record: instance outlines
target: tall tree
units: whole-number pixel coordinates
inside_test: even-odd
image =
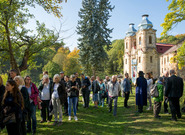
[[[167,9],[171,11],[165,16],[164,23],[161,24],[161,25],[163,28],[163,32],[160,34],[164,35],[167,35],[167,32],[170,30],[172,30],[173,26],[177,25],[180,21],[181,22],[185,20],[185,1],[183,0],[172,0],[172,1],[168,7],[169,8]],[[182,68],[184,65],[185,67],[185,41],[184,43],[178,50],[177,54],[176,59],[178,62],[179,67]],[[170,0],[165,0],[168,1]]]
[[[56,0],[58,1],[42,0],[22,0],[24,1],[18,0],[4,0],[0,2],[0,45],[1,43],[0,50],[0,56],[4,61],[9,60],[12,69],[16,69],[20,72],[25,70],[29,67],[28,66],[34,63],[33,60],[37,54],[45,48],[55,46],[57,42],[63,42],[59,38],[59,32],[55,32],[52,30],[47,29],[44,24],[40,24],[38,21],[36,30],[37,34],[30,34],[34,31],[26,29],[25,29],[24,25],[28,23],[28,20],[34,16],[29,13],[27,8],[25,8],[26,5],[31,6],[35,6],[35,4],[37,4],[41,6],[49,13],[53,13],[56,17],[61,17],[60,8],[59,4],[63,1]]]
[[[78,47],[80,50],[79,54],[80,58],[80,62],[81,62],[83,67],[89,72],[93,71],[94,76],[97,70],[98,71],[101,67],[102,69],[102,63],[107,59],[107,55],[104,49],[104,46],[108,46],[111,44],[110,39],[110,34],[113,30],[108,28],[108,20],[111,16],[108,14],[113,10],[114,6],[113,8],[108,0],[83,0],[82,3],[82,7],[79,12],[79,14],[80,20],[78,21],[77,32],[80,35]]]

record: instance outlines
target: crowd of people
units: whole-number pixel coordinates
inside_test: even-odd
[[[118,96],[121,95],[124,97],[124,107],[128,109],[130,108],[128,101],[129,99],[130,93],[132,93],[132,86],[136,86],[135,98],[138,109],[138,113],[143,113],[143,106],[147,106],[147,102],[149,102],[148,110],[153,110],[154,118],[158,118],[162,117],[159,114],[161,109],[161,105],[164,97],[164,112],[169,114],[168,107],[168,101],[170,106],[172,116],[172,120],[177,121],[177,117],[181,119],[181,115],[179,101],[180,97],[182,97],[184,84],[183,79],[175,75],[175,71],[170,69],[170,78],[169,76],[169,72],[165,72],[164,76],[157,79],[157,81],[152,77],[152,73],[146,73],[145,77],[143,71],[139,71],[137,80],[135,84],[133,84],[130,77],[128,73],[126,73],[122,80],[118,80],[118,76],[113,75],[111,79],[107,75],[103,81],[103,79],[95,76],[89,77],[82,74],[80,80],[78,73],[75,73],[69,77],[70,76],[65,76],[63,70],[59,74],[55,74],[53,78],[50,78],[47,71],[43,72],[43,76],[42,79],[37,87],[32,81],[31,76],[26,76],[23,78],[19,76],[17,71],[13,69],[9,73],[9,78],[4,87],[2,77],[0,77],[0,101],[1,105],[0,110],[0,127],[2,130],[5,126],[9,135],[25,135],[31,132],[35,135],[37,126],[36,109],[37,105],[41,113],[41,119],[40,123],[51,122],[53,115],[54,117],[54,121],[53,126],[59,125],[58,126],[62,125],[62,119],[63,115],[68,116],[68,121],[72,120],[72,114],[71,109],[73,105],[73,117],[75,121],[79,121],[77,115],[78,107],[79,97],[81,93],[83,97],[83,108],[89,108],[90,94],[92,90],[92,97],[94,104],[94,108],[103,107],[105,103],[108,104],[109,112],[112,112],[112,105],[113,107],[113,116],[117,116],[117,106]],[[152,97],[151,92],[156,86],[158,93],[158,97]],[[153,109],[152,106],[152,98],[153,100]],[[62,111],[64,106],[64,114]]]

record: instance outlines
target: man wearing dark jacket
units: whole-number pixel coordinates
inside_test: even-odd
[[[179,77],[178,78],[175,74],[175,71],[174,70],[170,70],[170,75],[172,76],[168,78],[166,83],[165,90],[165,98],[166,96],[169,100],[170,107],[172,115],[172,119],[170,120],[177,121],[176,114],[178,118],[181,118],[181,115],[179,101],[180,98],[183,94],[183,86],[184,88],[183,79]]]
[[[77,104],[77,109],[78,111],[78,107],[79,97],[79,92],[80,94],[79,90],[81,89],[81,81],[79,77],[78,79],[78,73],[77,72],[75,73],[74,74],[76,78],[76,82],[78,83],[78,88],[77,95],[78,99]]]
[[[90,82],[88,78],[84,76],[86,75],[82,74],[81,73],[82,81],[82,86],[81,84],[82,89],[82,93],[84,101],[84,108],[88,108],[89,106],[89,97],[90,91],[89,90]]]

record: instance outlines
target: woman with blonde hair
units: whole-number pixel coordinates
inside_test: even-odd
[[[53,125],[56,126],[54,125],[58,124],[58,126],[62,124],[62,105],[64,102],[64,98],[63,98],[65,95],[65,85],[62,83],[60,83],[61,78],[60,78],[59,74],[55,74],[53,78],[53,86],[52,84],[53,89],[52,87],[53,90],[51,98],[53,106],[54,116],[55,123],[54,121]],[[58,116],[59,113],[59,119],[57,118]]]
[[[23,115],[21,115],[24,108],[24,100],[20,91],[17,86],[16,82],[13,80],[8,80],[6,84],[6,90],[4,95],[3,100],[2,102],[4,115],[8,117],[12,116],[11,119],[12,117],[11,121],[7,121],[6,123],[6,127],[8,134],[9,135],[21,135],[21,117]],[[13,117],[14,116],[16,117]]]
[[[25,123],[28,113],[29,111],[30,113],[30,106],[29,95],[27,89],[24,85],[25,85],[24,80],[21,76],[15,76],[14,79],[18,87],[22,94],[24,101],[23,117],[21,124],[21,128],[22,132],[23,135],[26,135],[26,128]]]

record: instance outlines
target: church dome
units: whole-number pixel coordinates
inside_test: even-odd
[[[139,30],[148,29],[152,28],[153,26],[152,22],[149,21],[148,18],[149,15],[143,15],[142,17],[142,21],[139,25],[138,24]]]
[[[126,36],[134,36],[137,31],[134,27],[134,25],[135,24],[131,23],[129,24],[129,28],[126,33]]]

